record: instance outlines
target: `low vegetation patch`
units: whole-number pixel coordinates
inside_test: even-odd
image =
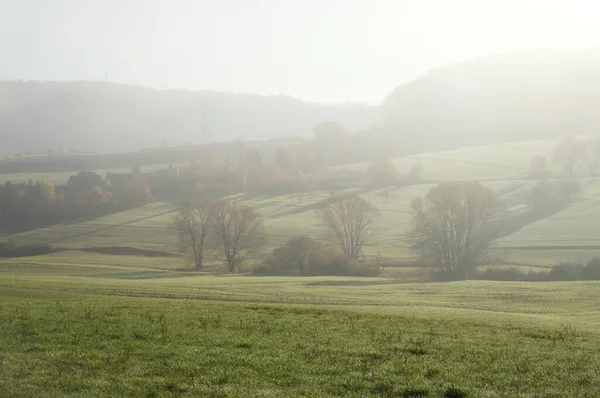
[[[255,275],[295,275],[318,276],[379,276],[381,269],[381,262],[379,258],[369,261],[359,261],[350,257],[342,250],[333,246],[324,245],[319,241],[302,235],[290,238],[285,244],[274,249],[266,258],[263,263],[254,270]]]
[[[471,279],[484,280],[511,281],[546,282],[557,281],[600,280],[600,258],[595,257],[585,262],[561,263],[551,268],[550,271],[525,271],[515,267],[507,268],[487,268],[484,270],[479,270],[471,275]],[[437,272],[433,272],[429,275],[431,280],[438,281],[453,280],[448,278],[447,274]]]
[[[35,256],[43,255],[61,251],[61,249],[57,249],[49,245],[45,244],[17,243],[13,241],[9,241],[7,242],[0,242],[0,258],[13,258]]]

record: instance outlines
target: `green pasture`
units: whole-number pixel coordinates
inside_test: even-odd
[[[422,167],[422,178],[438,181],[485,180],[504,179],[518,177],[529,173],[530,162],[533,156],[540,155],[546,157],[550,162],[553,148],[557,141],[545,141],[523,142],[468,148],[447,151],[427,153],[392,159],[396,167],[401,174],[407,174],[411,168],[417,166]],[[360,163],[342,167],[366,170],[368,163]]]
[[[10,262],[0,263],[0,396],[130,396],[283,397],[593,397],[600,394],[600,344],[598,340],[600,284],[596,282],[535,283],[467,282],[445,283],[409,283],[387,278],[313,278],[198,275],[188,273],[88,264],[80,266],[68,261],[69,265]]]

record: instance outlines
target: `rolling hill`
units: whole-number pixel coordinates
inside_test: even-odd
[[[421,77],[398,87],[382,103],[387,138],[404,143],[406,153],[462,148],[469,146],[528,140],[541,140],[577,135],[597,134],[600,128],[600,50],[547,50],[499,55],[451,65],[433,70]]]
[[[380,123],[379,108],[360,105],[326,105],[304,102],[290,97],[269,96],[203,91],[171,90],[155,90],[141,87],[99,82],[42,82],[0,81],[0,136],[3,140],[2,155],[30,150],[37,152],[50,148],[55,149],[101,152],[122,152],[146,148],[157,148],[165,140],[171,145],[237,140],[263,140],[286,136],[312,137],[312,128],[317,123],[330,120],[338,122],[350,130],[361,130]]]

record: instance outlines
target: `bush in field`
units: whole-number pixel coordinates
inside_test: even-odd
[[[262,265],[258,266],[254,271],[254,274],[283,274],[294,273],[293,266],[291,260],[291,254],[289,249],[285,244],[272,250],[264,260]]]
[[[273,249],[261,265],[254,270],[254,274],[277,274],[282,275],[289,274],[317,276],[378,276],[381,268],[379,261],[372,261],[359,263],[354,259],[349,258],[341,249],[335,247],[323,246],[317,240],[303,236],[298,236],[290,239],[285,244]]]
[[[0,257],[8,258],[25,257],[42,255],[52,253],[58,251],[47,244],[20,244],[14,241],[8,241],[6,242],[0,242]]]
[[[569,262],[561,263],[555,266],[549,271],[524,271],[515,267],[507,268],[487,268],[484,270],[478,270],[471,274],[471,279],[482,280],[511,281],[522,281],[537,282],[560,281],[595,280],[600,280],[600,258],[595,257],[585,262]],[[435,272],[430,275],[430,280],[435,281],[445,281],[452,280],[442,273]]]
[[[307,275],[332,276],[360,276],[364,277],[371,276],[378,276],[379,274],[375,267],[368,263],[360,263],[355,259],[349,257],[340,249],[336,247],[323,247],[312,253],[307,271]]]
[[[283,245],[272,250],[265,260],[261,269],[284,273],[293,273],[304,274],[311,258],[321,247],[319,241],[303,235],[299,235],[291,238]]]
[[[535,155],[532,159],[530,163],[530,169],[531,173],[535,174],[547,171],[548,167],[548,164],[547,159],[540,155]]]
[[[552,268],[548,275],[548,279],[552,281],[569,281],[580,280],[583,272],[584,264],[580,263],[562,263],[557,265]]]
[[[369,164],[367,172],[372,181],[372,183],[376,185],[385,186],[390,185],[396,183],[400,176],[398,171],[395,165],[391,160],[387,159],[388,160],[381,160],[373,162]]]
[[[548,281],[548,271],[526,271],[519,269],[516,267],[511,267],[509,268],[487,268],[482,271],[478,270],[472,274],[472,279],[477,280],[502,281],[528,281],[532,282],[539,281]]]

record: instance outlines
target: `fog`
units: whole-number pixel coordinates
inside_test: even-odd
[[[0,397],[92,396],[291,397],[600,397],[600,53],[599,6],[590,1],[533,0],[0,0],[0,391]]]
[[[416,1],[380,0],[323,0],[291,1],[269,0],[248,1],[244,0],[178,0],[166,2],[157,0],[117,0],[95,1],[56,0],[1,0],[0,5],[0,50],[3,55],[0,71],[1,79],[52,80],[103,80],[154,87],[290,95],[306,100],[322,102],[356,101],[377,104],[397,85],[420,75],[430,69],[451,62],[499,52],[552,47],[590,47],[598,44],[599,32],[595,17],[598,6],[590,1],[579,1],[577,7],[565,0],[488,1],[464,0],[450,2],[439,0]]]

